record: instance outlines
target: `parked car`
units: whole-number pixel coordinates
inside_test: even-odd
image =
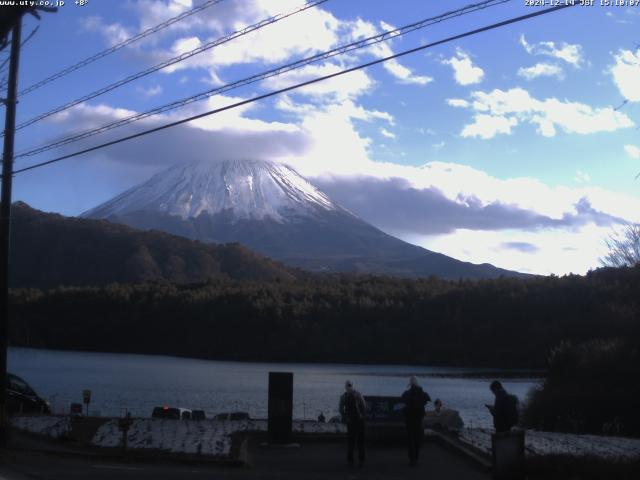
[[[191,419],[192,415],[192,411],[190,409],[175,407],[164,406],[162,407],[154,407],[151,417],[154,418],[172,419],[183,420]]]
[[[192,410],[191,420],[205,420],[206,418],[206,416],[204,410]]]
[[[39,397],[27,382],[20,377],[14,374],[8,373],[6,390],[7,396],[7,411],[9,414],[30,413],[34,413],[51,414],[49,403]]]

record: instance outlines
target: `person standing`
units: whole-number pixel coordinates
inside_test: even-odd
[[[343,421],[347,426],[347,438],[348,442],[347,459],[349,466],[352,466],[354,462],[354,448],[357,448],[358,452],[359,466],[363,467],[365,458],[364,441],[364,420],[366,405],[362,396],[358,391],[354,389],[353,384],[349,379],[345,383],[345,391],[340,398],[339,409]]]
[[[408,388],[402,395],[401,398],[404,404],[404,411],[408,442],[408,453],[410,465],[415,466],[417,462],[424,432],[423,421],[425,414],[425,406],[431,400],[428,394],[419,386],[416,376],[410,376]]]
[[[490,385],[490,389],[495,397],[494,405],[485,405],[489,410],[493,417],[494,426],[496,433],[500,433],[509,432],[518,422],[518,400],[516,396],[508,393],[504,388],[500,381],[494,380]]]

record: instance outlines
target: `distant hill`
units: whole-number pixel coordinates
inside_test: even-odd
[[[61,285],[75,286],[82,285],[102,286],[111,283],[135,283],[149,281],[167,281],[177,283],[200,282],[215,279],[260,280],[291,280],[296,278],[296,271],[255,253],[239,244],[211,245],[158,231],[142,231],[106,221],[75,218],[39,211],[21,202],[16,202],[13,206],[11,249],[11,287],[51,288]]]
[[[344,272],[378,274],[400,277],[426,277],[433,275],[446,279],[472,278],[479,279],[506,276],[525,277],[521,273],[498,268],[492,265],[465,262],[405,242],[383,232],[334,202],[290,167],[272,162],[253,160],[181,162],[147,181],[84,213],[83,217],[104,219],[142,229],[155,229],[210,243],[238,242],[269,257],[295,267],[318,272]]]

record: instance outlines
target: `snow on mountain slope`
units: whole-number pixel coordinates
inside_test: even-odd
[[[224,211],[231,211],[233,218],[259,220],[268,217],[279,222],[285,222],[290,215],[307,216],[319,211],[327,211],[340,209],[331,200],[288,166],[265,161],[247,160],[205,161],[178,164],[156,175],[141,185],[132,188],[111,200],[83,214],[84,217],[103,218],[123,215],[137,211],[154,211],[180,217],[184,219],[195,218],[204,213],[212,215]]]

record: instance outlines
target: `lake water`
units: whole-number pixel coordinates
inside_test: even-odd
[[[170,405],[205,410],[208,417],[217,413],[237,410],[249,412],[252,417],[267,418],[268,371],[286,371],[294,373],[294,418],[314,419],[322,411],[327,418],[337,415],[339,397],[342,392],[345,380],[351,379],[363,395],[400,395],[406,387],[409,375],[425,376],[419,379],[420,383],[433,399],[440,398],[448,408],[459,410],[466,426],[487,427],[491,426],[491,417],[483,405],[493,402],[488,379],[468,378],[430,378],[434,374],[453,374],[480,370],[441,367],[329,364],[282,364],[226,362],[159,356],[58,351],[17,348],[10,348],[8,355],[9,371],[22,377],[44,398],[50,401],[55,412],[68,411],[71,402],[82,403],[82,389],[92,390],[91,412],[112,416],[120,416],[127,410],[134,416],[149,416],[154,406]],[[524,400],[528,391],[540,381],[535,379],[504,379],[503,383],[507,390]]]

